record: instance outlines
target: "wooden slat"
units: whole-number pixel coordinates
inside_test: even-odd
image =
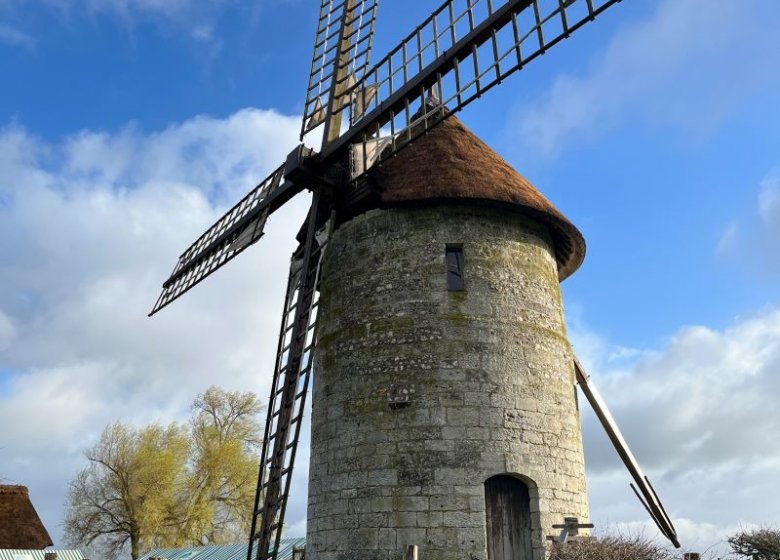
[[[491,477],[485,484],[486,509],[487,521],[487,538],[488,560],[532,560],[530,497],[528,487],[521,481],[513,477],[505,475]]]

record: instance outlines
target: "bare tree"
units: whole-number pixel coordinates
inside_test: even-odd
[[[743,530],[729,538],[728,542],[732,550],[736,555],[754,560],[780,560],[780,530],[767,528],[748,531]]]
[[[549,560],[670,560],[678,558],[667,549],[641,536],[605,536],[575,540],[562,545],[553,544]]]

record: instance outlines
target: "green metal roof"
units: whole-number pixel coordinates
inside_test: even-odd
[[[180,548],[157,548],[151,550],[139,558],[139,560],[148,560],[154,557],[162,557],[168,560],[246,560],[247,554],[247,544],[236,544],[230,545],[195,546]],[[281,539],[278,560],[291,560],[293,547],[300,548],[305,545],[305,537],[294,539]],[[0,558],[0,560],[17,560],[13,558],[5,559]]]
[[[29,550],[25,549],[0,549],[0,560],[43,560],[46,553],[57,553],[57,560],[84,560],[82,553],[78,550],[44,549]]]

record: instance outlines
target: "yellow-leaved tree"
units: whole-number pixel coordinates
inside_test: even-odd
[[[66,539],[71,545],[88,547],[114,559],[128,553],[135,560],[142,552],[154,547],[172,547],[193,544],[216,544],[240,541],[247,537],[257,475],[260,429],[257,419],[261,406],[255,394],[246,392],[230,392],[212,386],[194,400],[189,423],[162,426],[158,424],[135,428],[118,423],[108,426],[97,443],[85,453],[88,464],[70,483],[64,524]]]

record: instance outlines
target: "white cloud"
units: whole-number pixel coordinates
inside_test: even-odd
[[[780,177],[776,176],[771,176],[762,181],[761,188],[758,198],[758,211],[764,228],[774,242],[780,242]]]
[[[253,390],[265,398],[273,362],[288,259],[309,200],[302,195],[270,218],[265,239],[177,303],[151,319],[146,316],[178,254],[234,202],[275,167],[297,143],[298,119],[270,111],[244,110],[223,119],[198,117],[147,135],[130,126],[116,133],[83,131],[57,144],[45,144],[15,125],[0,130],[0,258],[0,369],[14,374],[0,379],[0,477],[28,485],[47,525],[56,535],[68,479],[83,463],[81,453],[108,423],[118,419],[137,423],[183,419],[195,394],[214,383],[230,389]],[[302,519],[305,509],[300,498],[290,511],[291,522]],[[299,471],[305,477],[305,453]]]
[[[767,457],[766,445],[772,432],[780,429],[780,410],[773,405],[774,396],[780,387],[780,378],[775,374],[780,368],[780,310],[771,310],[742,320],[724,331],[718,331],[702,326],[685,327],[671,337],[666,347],[638,360],[630,368],[614,370],[596,365],[593,369],[599,373],[603,394],[608,395],[616,416],[625,415],[624,428],[628,435],[635,433],[636,454],[645,457],[647,466],[672,472],[678,467],[705,460],[707,465],[730,463],[736,457],[746,461],[760,460]]]
[[[726,257],[733,254],[737,250],[740,239],[740,229],[738,224],[736,221],[732,221],[726,226],[721,235],[716,246],[716,252],[718,255]]]
[[[193,38],[203,41],[212,41],[214,38],[214,30],[213,26],[209,25],[198,25],[193,28],[191,32]]]
[[[697,136],[708,133],[758,87],[778,82],[780,63],[774,54],[780,50],[780,37],[772,29],[773,19],[769,14],[777,14],[777,7],[772,0],[746,0],[742,2],[711,2],[707,0],[663,0],[649,4],[652,11],[644,19],[623,25],[611,40],[605,50],[593,57],[587,69],[559,76],[547,91],[517,107],[510,121],[524,145],[539,153],[554,156],[567,147],[595,138],[626,121],[629,115],[635,115],[650,125],[671,124]]]
[[[151,23],[164,30],[168,36],[172,31],[186,38],[191,38],[207,48],[207,59],[211,59],[220,53],[222,43],[218,30],[221,15],[231,10],[252,13],[257,9],[254,4],[245,0],[39,0],[38,4],[43,6],[57,24],[87,19],[92,20],[104,18],[120,25],[133,41],[135,36],[133,31],[142,23]],[[40,22],[33,17],[29,0],[0,0],[0,16],[4,15],[10,20],[24,25],[27,33],[0,21],[0,42],[29,49],[34,48],[37,41],[44,38],[45,34]]]
[[[103,14],[118,17],[130,31],[138,21],[150,20],[158,22],[178,30],[200,43],[210,46],[208,59],[212,59],[218,55],[221,50],[222,43],[216,30],[220,13],[232,6],[246,4],[245,0],[68,0],[72,5],[71,10],[82,10],[92,14]]]
[[[134,11],[157,13],[167,15],[171,15],[179,13],[189,8],[196,3],[194,0],[85,0],[85,2],[91,9],[98,10],[115,11],[123,13],[127,13]],[[206,2],[206,4],[217,4],[220,2]]]
[[[759,240],[756,246],[757,253],[756,260],[763,264],[763,268],[774,274],[780,271],[780,176],[773,174],[762,181],[758,198],[758,213],[760,220],[760,227]]]
[[[0,22],[0,43],[4,43],[11,46],[21,47],[27,49],[32,49],[35,45],[35,41],[31,36],[24,32],[3,22]]]
[[[16,330],[10,318],[0,308],[0,352],[6,350],[12,343],[16,335]]]
[[[764,524],[780,521],[780,493],[775,482],[780,471],[780,450],[775,443],[780,426],[780,410],[775,403],[780,387],[780,309],[772,309],[736,320],[732,326],[720,331],[701,326],[684,327],[671,336],[663,348],[640,352],[635,360],[615,366],[608,362],[612,344],[578,326],[572,332],[573,343],[598,385],[640,464],[649,474],[688,546],[707,547],[734,531],[741,524]],[[629,478],[592,412],[584,409],[583,428],[593,518],[602,524],[633,523],[650,527],[641,505],[634,500],[628,486]]]
[[[725,228],[716,247],[716,252],[720,257],[732,261],[743,269],[763,275],[775,276],[780,270],[780,177],[775,173],[771,173],[760,183],[754,211],[749,217],[734,218]]]
[[[173,20],[188,19],[191,15],[212,14],[224,7],[238,2],[240,0],[43,0],[53,8],[72,14],[84,11],[95,13],[108,13],[124,17],[159,16]],[[24,0],[17,0],[20,5]]]

